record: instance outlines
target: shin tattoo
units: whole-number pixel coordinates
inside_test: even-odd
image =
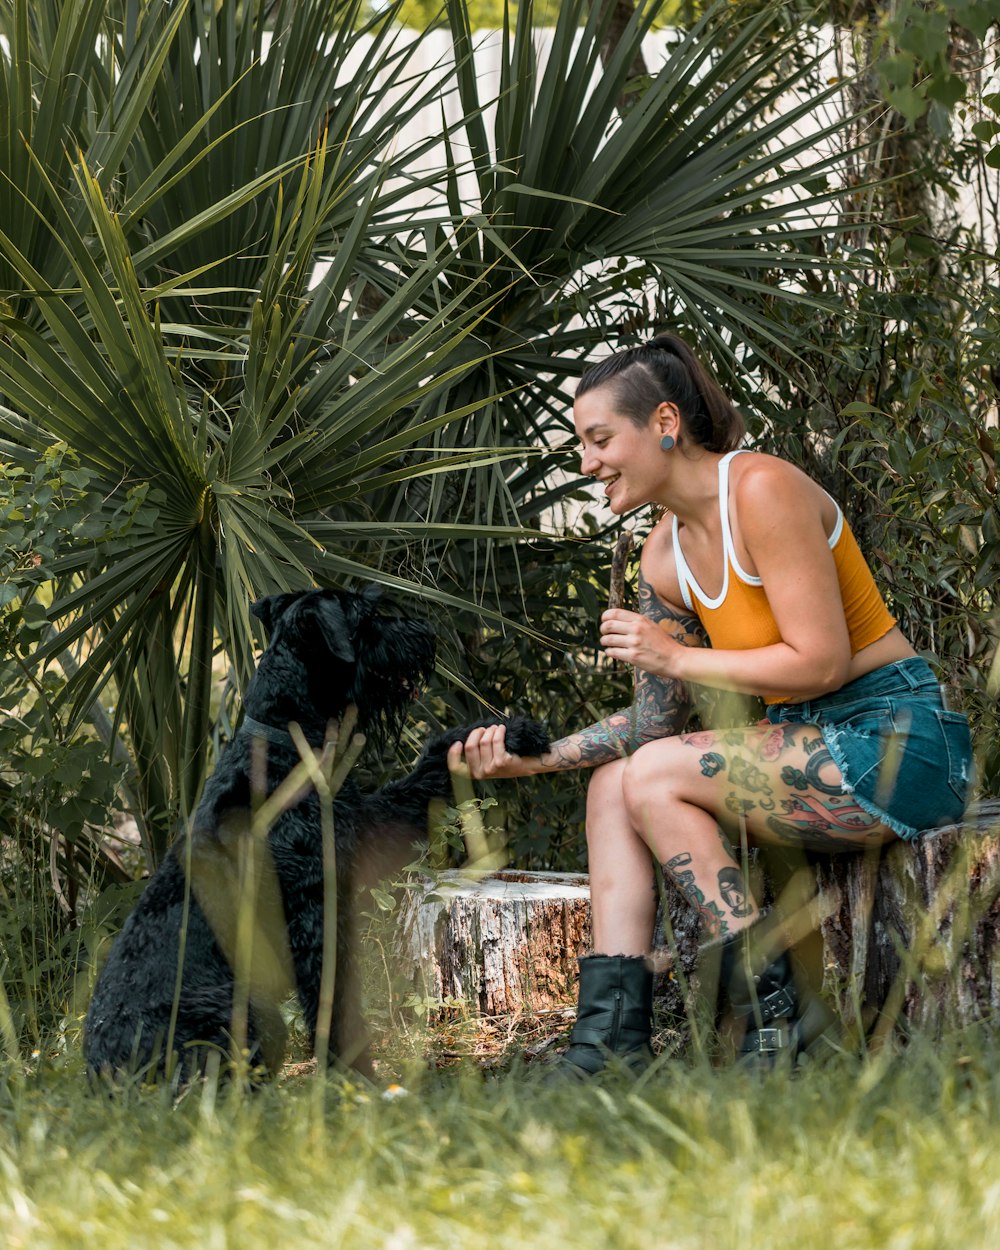
[[[707,933],[713,937],[725,936],[730,931],[726,914],[715,901],[706,899],[705,893],[697,884],[694,872],[690,867],[692,856],[687,852],[681,852],[661,865],[666,876],[674,883],[685,899],[702,917]]]

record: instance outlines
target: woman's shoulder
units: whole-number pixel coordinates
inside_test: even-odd
[[[828,497],[822,487],[799,467],[784,458],[761,452],[749,452],[733,457],[730,468],[730,491],[739,507],[783,507],[809,503],[818,505]]]
[[[646,575],[667,560],[672,568],[673,562],[673,547],[674,513],[665,509],[643,540],[640,555],[640,567]]]

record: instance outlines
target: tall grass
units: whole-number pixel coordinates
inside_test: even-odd
[[[67,1060],[10,1078],[0,1100],[0,1243],[8,1250],[173,1248],[372,1247],[662,1247],[892,1247],[896,1250],[993,1247],[1000,1235],[1000,1044],[981,1026],[931,1044],[918,1037],[878,1069],[839,1053],[793,1077],[783,1070],[762,1076],[675,1060],[657,1064],[638,1082],[545,1084],[539,1063],[487,1078],[474,1065],[436,1072],[417,1064],[403,1077],[408,1092],[389,1098],[369,1087],[331,1078],[292,1078],[249,1097],[202,1083],[173,1104],[161,1090],[110,1098],[89,1094],[75,1061]]]

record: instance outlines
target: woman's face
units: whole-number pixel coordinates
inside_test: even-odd
[[[659,442],[663,432],[677,433],[672,427],[675,410],[673,405],[662,405],[650,415],[648,423],[641,427],[614,409],[614,397],[611,387],[603,386],[587,392],[574,402],[574,422],[581,449],[581,472],[603,483],[607,504],[617,516],[643,504],[656,501],[663,485],[663,473],[668,463],[668,455],[660,447]]]

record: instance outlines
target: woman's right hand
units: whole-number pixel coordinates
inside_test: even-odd
[[[537,771],[538,760],[532,757],[523,757],[510,753],[506,747],[506,728],[502,723],[472,730],[464,743],[454,743],[448,751],[448,768],[456,772],[464,770],[473,778],[479,780],[529,776]]]

